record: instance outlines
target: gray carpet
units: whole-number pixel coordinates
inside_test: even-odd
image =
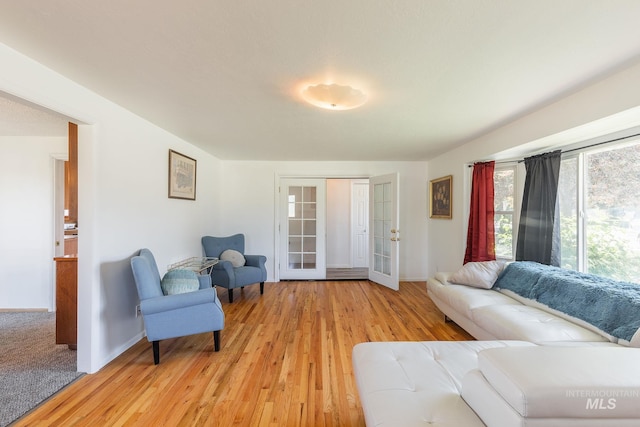
[[[79,377],[81,373],[76,372],[76,351],[69,350],[67,345],[55,345],[55,313],[39,312],[0,312],[0,344],[2,349],[0,353],[0,426],[6,426],[11,423]]]

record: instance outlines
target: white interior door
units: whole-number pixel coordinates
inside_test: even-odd
[[[398,201],[399,185],[398,173],[370,178],[369,190],[370,216],[370,252],[369,275],[370,280],[395,290],[399,290],[399,227],[398,223],[399,213],[399,205]]]
[[[352,237],[352,268],[365,268],[369,266],[369,184],[368,180],[352,180],[352,206],[351,210],[352,220],[352,225],[351,229]]]
[[[326,181],[322,179],[295,179],[283,178],[280,182],[280,250],[279,273],[281,279],[290,280],[307,280],[311,279],[320,280],[326,277]]]

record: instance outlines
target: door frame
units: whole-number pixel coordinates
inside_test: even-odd
[[[277,173],[274,174],[274,257],[274,282],[280,282],[280,246],[281,242],[280,221],[280,185],[282,179],[365,179],[367,180],[371,177],[362,175],[328,174],[295,174]],[[326,242],[326,234],[325,236],[325,244]]]

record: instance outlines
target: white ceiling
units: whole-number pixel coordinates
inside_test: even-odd
[[[0,136],[56,136],[63,137],[68,135],[68,123],[70,119],[64,116],[29,103],[25,101],[0,92]]]
[[[0,41],[222,159],[301,160],[424,160],[483,134],[624,67],[640,57],[640,0],[413,0],[389,1],[353,0],[255,0],[233,1],[207,0],[69,0],[54,2],[47,0],[0,0]],[[361,108],[347,111],[325,111],[302,102],[298,93],[303,84],[323,82],[351,84],[368,92],[370,100]]]

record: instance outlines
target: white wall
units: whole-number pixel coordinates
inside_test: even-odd
[[[327,214],[326,219],[327,223],[326,238],[326,264],[327,268],[347,268],[351,267],[350,263],[351,257],[351,247],[350,243],[351,237],[351,180],[347,179],[329,179],[327,182]]]
[[[428,166],[429,179],[453,174],[453,220],[431,219],[428,226],[428,249],[425,255],[428,265],[428,274],[432,275],[437,271],[455,271],[462,265],[466,241],[467,216],[465,209],[469,202],[469,170],[467,163],[522,155],[576,142],[580,136],[584,139],[636,126],[640,123],[640,63],[636,63],[621,71],[601,80],[556,102],[429,161]]]
[[[129,263],[130,258],[140,247],[148,247],[155,253],[162,274],[168,264],[184,257],[201,254],[200,237],[204,234],[220,232],[219,203],[220,161],[199,149],[3,45],[0,45],[0,61],[3,65],[0,77],[0,90],[69,116],[79,123],[79,221],[81,232],[79,239],[78,285],[79,291],[78,369],[87,372],[95,372],[143,336],[142,320],[134,316],[137,296]],[[167,199],[168,152],[170,148],[197,159],[197,201]],[[21,258],[16,254],[3,259],[3,263],[19,263]]]
[[[3,201],[0,214],[0,308],[9,309],[53,309],[54,253],[53,249],[54,231],[53,203],[54,193],[54,159],[51,154],[67,153],[67,139],[63,137],[0,137],[0,149],[3,159],[0,169],[0,197]]]
[[[277,184],[280,177],[362,178],[399,172],[400,178],[400,267],[399,272],[401,280],[425,280],[427,276],[427,266],[425,261],[427,221],[426,196],[426,163],[422,162],[271,162],[249,161],[224,161],[222,165],[222,176],[220,184],[222,191],[221,215],[225,234],[241,232],[246,234],[246,253],[267,255],[268,282],[274,280],[276,253],[276,244]]]

